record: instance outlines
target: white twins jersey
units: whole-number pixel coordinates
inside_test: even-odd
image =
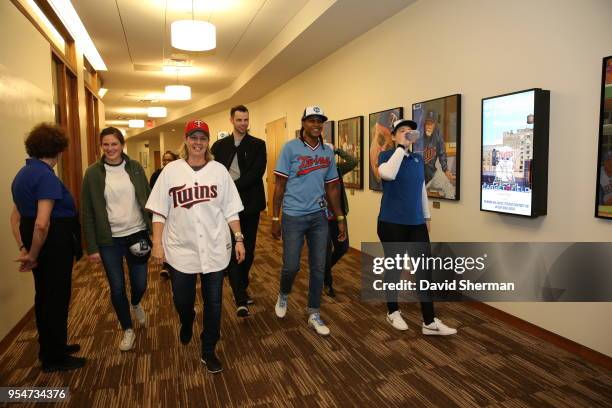
[[[165,218],[162,242],[167,262],[178,271],[185,273],[207,273],[220,271],[227,267],[232,255],[232,243],[228,222],[239,219],[238,214],[244,208],[234,183],[225,167],[216,161],[208,162],[204,168],[194,171],[184,160],[180,159],[169,163],[161,173],[147,201],[146,208],[156,214]]]

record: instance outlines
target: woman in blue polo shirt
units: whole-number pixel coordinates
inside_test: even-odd
[[[308,302],[308,324],[320,335],[325,336],[330,334],[330,330],[320,316],[320,303],[324,280],[327,242],[328,236],[328,222],[325,211],[327,203],[330,202],[332,212],[338,222],[338,241],[344,241],[346,237],[345,217],[341,210],[339,180],[333,149],[324,145],[321,136],[323,124],[327,119],[320,107],[312,106],[305,109],[302,118],[302,127],[299,138],[288,142],[283,146],[274,171],[276,179],[273,202],[272,234],[277,240],[281,235],[281,221],[279,217],[282,204],[283,267],[281,271],[280,288],[275,310],[277,318],[284,318],[287,312],[288,300],[296,275],[300,268],[301,249],[306,239],[309,251],[308,256],[310,272]]]
[[[54,174],[53,169],[60,159],[61,153],[68,145],[68,140],[60,128],[50,124],[39,124],[31,130],[25,141],[26,150],[29,156],[24,167],[16,174],[11,187],[14,204],[10,220],[13,234],[21,253],[17,260],[20,264],[19,270],[23,272],[32,270],[35,284],[35,313],[40,345],[39,356],[44,372],[63,371],[82,367],[85,363],[85,358],[70,356],[80,350],[79,344],[67,345],[67,327],[68,313],[71,290],[71,276],[74,256],[78,259],[83,255],[80,245],[80,230],[74,200],[59,178]]]
[[[395,149],[381,152],[379,156],[379,174],[382,180],[383,193],[377,228],[378,235],[381,242],[405,242],[424,243],[423,253],[429,254],[429,240],[430,216],[424,178],[424,171],[423,160],[421,156],[410,152],[410,147],[418,137],[418,132],[411,132],[417,129],[417,124],[411,120],[402,119],[393,122],[392,138],[396,145]],[[427,300],[425,294],[421,294],[421,309],[423,318],[422,333],[426,335],[451,335],[456,333],[456,329],[447,326],[439,319],[435,317],[433,302]],[[408,327],[399,310],[396,292],[387,292],[387,320],[395,329],[407,331]],[[390,270],[386,272],[385,281],[398,281],[401,270]],[[395,256],[387,253],[387,247],[385,256]]]

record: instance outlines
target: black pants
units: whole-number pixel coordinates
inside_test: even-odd
[[[237,306],[246,306],[248,297],[247,290],[249,283],[249,272],[254,260],[254,256],[258,226],[260,217],[260,213],[250,214],[244,214],[239,214],[241,230],[244,237],[244,244],[246,253],[244,261],[238,265],[235,256],[235,252],[233,252],[228,269],[228,276],[235,300]]]
[[[68,219],[52,219],[47,238],[39,254],[37,267],[33,269],[33,273],[35,288],[35,296],[34,303],[39,346],[39,359],[44,365],[59,362],[65,357],[65,351],[67,343],[67,324],[70,298],[73,261],[75,254],[75,238],[73,234],[73,221]],[[21,236],[27,248],[31,246],[32,233],[34,226],[34,219],[22,219],[20,226]]]
[[[203,318],[203,330],[201,334],[201,340],[202,354],[209,354],[214,353],[216,345],[220,337],[220,331],[222,304],[223,271],[214,272],[202,274],[190,274],[181,272],[169,265],[169,270],[171,279],[174,305],[179,315],[181,325],[191,326],[195,318],[195,310],[196,284],[198,275],[200,276],[204,309]]]
[[[404,225],[378,221],[377,230],[378,237],[382,243],[389,242],[406,242],[423,243],[423,247],[419,252],[423,253],[425,256],[429,256],[431,252],[429,244],[429,236],[427,228],[425,224],[417,225]],[[424,323],[429,324],[434,321],[435,315],[433,301],[421,301],[421,310]],[[392,313],[398,310],[397,296],[397,292],[387,292],[387,304],[388,312]],[[387,270],[385,274],[385,282],[399,282],[401,271],[394,269],[392,270]],[[426,269],[421,269],[417,274],[417,279],[431,279],[431,271]],[[396,253],[385,247],[385,257],[395,257]],[[418,293],[423,298],[424,294]]]
[[[348,250],[349,246],[348,234],[344,242],[338,241],[338,236],[339,230],[338,225],[338,221],[334,219],[329,221],[329,236],[327,248],[326,266],[324,280],[325,286],[331,288],[333,284],[332,272],[331,269],[342,257]]]

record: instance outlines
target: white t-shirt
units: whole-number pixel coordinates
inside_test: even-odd
[[[184,273],[208,273],[223,270],[229,263],[232,252],[231,234],[227,223],[239,219],[238,213],[243,210],[243,205],[234,183],[225,167],[216,161],[209,162],[201,169],[195,172],[184,159],[180,159],[169,163],[160,175],[146,204],[146,208],[154,213],[153,222],[164,222],[162,240],[166,261],[175,269]]]
[[[113,238],[114,237],[124,237],[145,229],[146,225],[143,219],[143,215],[138,205],[134,186],[131,181],[129,175],[125,169],[125,160],[120,165],[114,166],[106,164],[104,166],[106,171],[104,195],[106,202],[106,208]]]

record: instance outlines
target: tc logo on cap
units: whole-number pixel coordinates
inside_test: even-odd
[[[321,111],[319,107],[315,106],[314,108],[313,106],[313,111],[316,113],[320,113],[320,111]]]

